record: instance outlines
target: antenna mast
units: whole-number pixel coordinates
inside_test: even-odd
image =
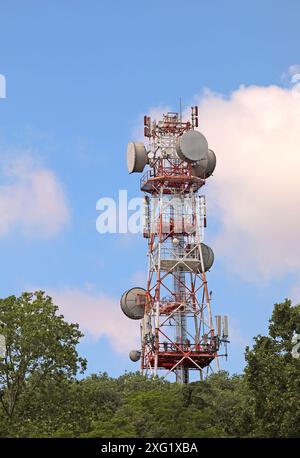
[[[183,123],[181,101],[180,97],[180,113],[168,112],[157,122],[152,122],[149,116],[144,116],[144,133],[149,142],[146,149],[144,143],[129,143],[127,153],[128,172],[143,172],[145,165],[150,166],[141,179],[141,189],[145,194],[144,225],[143,234],[148,242],[148,278],[145,288],[134,288],[124,293],[121,299],[121,308],[128,317],[140,320],[141,332],[141,346],[139,350],[134,350],[129,354],[132,361],[140,360],[142,373],[156,376],[160,370],[165,377],[174,373],[177,383],[188,383],[191,371],[197,371],[201,380],[212,369],[211,363],[218,360],[219,356],[227,356],[228,319],[217,314],[215,326],[212,319],[211,300],[206,274],[214,263],[214,254],[212,249],[203,242],[206,223],[205,195],[198,193],[215,170],[216,156],[208,147],[207,139],[200,132],[195,130],[198,125],[198,106],[191,107],[191,119]],[[225,347],[225,353],[221,355],[219,351],[223,343]]]

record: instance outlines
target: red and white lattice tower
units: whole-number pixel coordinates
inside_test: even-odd
[[[203,241],[206,220],[205,197],[199,193],[207,178],[213,173],[216,163],[215,153],[208,148],[207,139],[194,127],[198,127],[198,107],[192,107],[191,120],[184,123],[178,113],[167,113],[159,122],[153,121],[148,117],[144,116],[144,133],[149,141],[147,147],[142,143],[129,143],[127,151],[127,163],[129,172],[142,172],[147,164],[149,169],[141,178],[141,189],[145,194],[143,235],[148,241],[148,278],[146,288],[133,288],[125,292],[121,299],[121,308],[129,318],[141,320],[141,349],[130,351],[130,358],[134,361],[140,360],[142,373],[157,375],[159,370],[163,370],[165,376],[175,372],[177,383],[188,383],[190,370],[198,371],[201,379],[209,372],[213,359],[218,363],[219,356],[227,356],[228,320],[226,316],[217,315],[213,321],[211,306],[211,294],[208,288],[206,273],[212,266],[214,259],[213,251]],[[219,354],[220,344],[225,346],[224,355]]]

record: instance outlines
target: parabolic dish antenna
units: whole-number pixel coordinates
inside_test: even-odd
[[[215,169],[216,165],[216,156],[213,150],[208,149],[207,156],[208,161],[205,170],[202,163],[193,165],[192,168],[193,175],[203,179],[205,179],[212,175]]]
[[[139,361],[139,360],[141,356],[141,351],[137,350],[131,350],[129,354],[129,359],[130,357],[131,361],[135,362]]]
[[[127,147],[127,163],[128,171],[129,173],[138,172],[142,172],[145,166],[148,162],[148,157],[146,149],[143,143],[139,142],[133,143],[135,142],[130,142]]]
[[[145,311],[146,289],[138,287],[135,287],[131,289],[124,292],[122,296],[120,302],[121,308],[123,312],[128,318],[137,320],[143,318]]]
[[[197,131],[193,130],[188,130],[179,137],[178,137],[176,145],[176,151],[180,159],[189,163],[194,162],[199,162],[203,163],[203,167],[206,168],[208,159],[207,158],[208,147],[208,143],[204,135]]]
[[[203,262],[205,271],[207,271],[212,267],[214,260],[214,255],[213,251],[210,247],[203,243],[201,243],[201,249],[203,258]],[[200,265],[200,272],[202,272],[202,268]]]

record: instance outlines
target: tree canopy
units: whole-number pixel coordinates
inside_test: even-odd
[[[78,370],[84,371],[87,362],[78,356],[76,346],[83,335],[79,330],[78,324],[68,324],[62,315],[57,314],[58,307],[54,305],[51,298],[41,291],[33,293],[24,293],[19,297],[12,296],[0,300],[0,321],[2,325],[2,333],[5,337],[6,351],[4,358],[0,358],[0,397],[3,410],[8,417],[12,417],[18,399],[22,392],[27,389],[27,381],[29,380],[37,386],[41,383],[42,379],[51,374],[53,376],[62,375],[67,378],[74,377]]]
[[[0,321],[4,323],[7,349],[6,357],[0,363],[1,400],[0,413],[0,437],[149,437],[165,438],[212,437],[300,437],[300,359],[296,359],[291,355],[293,334],[300,333],[300,306],[293,307],[289,299],[275,305],[269,324],[269,335],[255,337],[253,348],[246,348],[246,365],[243,375],[231,375],[223,371],[211,375],[207,379],[184,386],[159,379],[149,379],[137,373],[127,373],[117,378],[111,378],[105,373],[94,374],[78,379],[75,374],[85,369],[86,362],[77,355],[76,346],[82,335],[76,324],[67,324],[50,298],[40,291],[33,294],[25,293],[19,298],[13,296],[0,301]]]

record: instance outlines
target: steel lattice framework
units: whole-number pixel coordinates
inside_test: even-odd
[[[177,113],[167,113],[159,123],[151,123],[149,118],[145,116],[145,135],[149,138],[150,168],[141,178],[141,189],[145,194],[145,212],[144,235],[148,240],[148,275],[144,316],[141,322],[141,373],[157,375],[159,370],[164,370],[165,376],[175,372],[178,383],[188,383],[190,370],[199,371],[201,380],[209,371],[213,360],[218,361],[220,344],[226,341],[227,336],[215,331],[211,312],[211,293],[209,292],[204,263],[202,245],[206,220],[205,197],[199,193],[206,180],[193,175],[192,165],[179,159],[175,147],[177,138],[186,131],[198,126],[197,110],[193,106],[191,122],[183,122]]]

